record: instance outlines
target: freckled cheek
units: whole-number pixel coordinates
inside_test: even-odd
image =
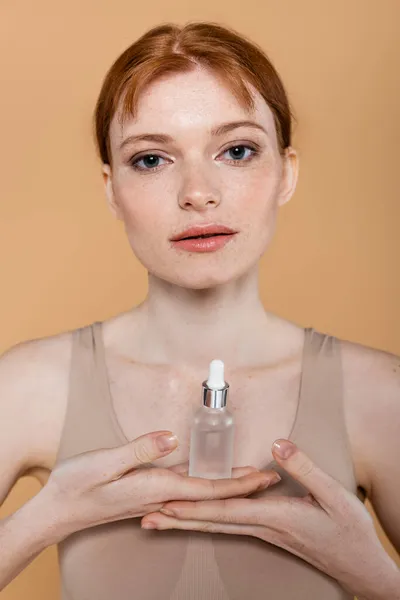
[[[148,198],[145,193],[138,191],[133,194],[131,190],[128,194],[119,194],[119,205],[122,210],[126,230],[139,236],[146,235],[151,232],[159,229],[165,227],[166,216],[161,209],[159,201],[154,202],[154,192]]]
[[[263,184],[259,184],[249,187],[238,196],[237,206],[240,206],[240,212],[250,220],[253,224],[265,224],[274,214],[276,203],[276,195],[274,187],[270,182],[267,181]]]
[[[125,215],[125,223],[128,229],[137,231],[137,233],[153,228],[157,226],[157,215],[155,210],[149,210],[149,207],[143,206],[139,207],[128,206],[125,210],[124,217]]]
[[[276,170],[269,165],[260,167],[256,167],[247,170],[245,176],[240,176],[241,172],[245,168],[237,168],[238,173],[231,174],[230,178],[225,183],[225,187],[228,193],[233,194],[236,198],[259,204],[264,204],[270,200],[276,192],[278,180]]]
[[[165,244],[167,244],[168,233],[166,231],[164,219],[164,224],[153,211],[145,210],[134,210],[130,209],[124,216],[124,221],[125,231],[131,247],[135,255],[148,267],[147,260],[152,256],[159,256],[165,253]]]

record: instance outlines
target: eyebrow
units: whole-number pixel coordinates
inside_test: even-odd
[[[214,137],[220,136],[229,132],[239,127],[251,127],[263,131],[267,136],[268,134],[266,129],[256,122],[246,120],[248,121],[239,121],[224,123],[215,127],[211,131],[211,135]],[[130,143],[141,141],[148,141],[158,143],[170,143],[174,141],[172,137],[166,134],[156,133],[145,133],[147,134],[132,135],[123,140],[119,147],[120,150]]]

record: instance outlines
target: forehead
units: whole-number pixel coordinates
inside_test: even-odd
[[[252,119],[264,126],[268,131],[271,138],[275,138],[275,129],[272,111],[257,90],[248,83],[249,90],[252,94],[255,104],[254,110],[249,111],[241,105],[227,85],[222,82],[216,75],[204,69],[199,68],[194,71],[186,73],[170,74],[153,82],[141,93],[136,110],[135,118],[129,116],[122,124],[120,120],[121,111],[120,107],[112,121],[110,129],[110,136],[111,146],[115,147],[128,135],[151,132],[162,133],[167,133],[175,137],[181,135],[206,133],[217,124],[228,121]]]

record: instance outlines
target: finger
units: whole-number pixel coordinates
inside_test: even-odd
[[[266,479],[264,485],[255,491],[261,491],[278,483],[281,479],[280,475],[275,471],[271,470],[265,471],[259,471],[257,469],[249,472],[262,472],[266,475]],[[246,471],[248,468],[253,470],[253,467],[244,467],[242,468],[237,468],[238,473],[232,473],[232,477],[236,477],[238,478],[242,476],[247,474]],[[248,492],[235,496],[238,498],[244,498],[250,495],[255,492]],[[243,470],[243,474],[241,474],[241,470]]]
[[[124,445],[104,451],[104,461],[103,466],[104,470],[109,472],[114,479],[119,477],[131,470],[152,462],[157,459],[167,455],[178,446],[178,439],[169,431],[157,431],[143,435]]]
[[[215,533],[223,533],[241,535],[252,535],[256,536],[259,529],[256,527],[251,527],[241,524],[232,523],[226,524],[225,523],[189,520],[185,521],[164,516],[165,515],[150,515],[146,515],[142,520],[142,529],[155,529],[160,530],[175,529]]]
[[[332,509],[340,498],[346,493],[345,489],[340,483],[314,464],[312,460],[291,441],[283,439],[278,439],[273,443],[272,450],[274,457],[280,466],[284,468],[288,473],[308,490],[316,499],[324,509]]]
[[[182,486],[177,486],[174,492],[174,499],[179,500],[208,500],[225,498],[246,495],[265,488],[266,486],[270,485],[275,476],[274,472],[256,472],[235,478],[227,479],[217,479],[213,480],[193,477],[182,478]]]
[[[204,521],[224,523],[229,524],[231,523],[253,525],[266,525],[266,504],[264,499],[252,499],[232,498],[234,499],[202,501],[198,502],[173,501],[166,503],[153,517],[149,512],[149,521],[154,521],[159,513],[182,520],[189,521]]]
[[[237,478],[254,473],[260,473],[260,471],[254,467],[249,466],[247,467],[237,467],[232,469],[232,478]],[[265,481],[264,485],[256,489],[256,491],[260,491],[265,489],[281,480],[280,476],[276,472],[271,470],[272,471],[264,471],[264,474],[268,474],[272,476]],[[187,469],[184,468],[187,463],[181,463],[180,465],[176,465],[169,469],[182,476],[187,476]],[[252,488],[250,491],[247,491],[242,494],[239,494],[235,497],[246,497],[255,492]]]
[[[232,478],[237,478],[254,473],[256,473],[260,472],[259,470],[254,467],[248,466],[244,467],[236,467],[232,469]]]

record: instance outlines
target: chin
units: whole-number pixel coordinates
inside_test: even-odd
[[[155,253],[138,252],[133,249],[136,257],[145,268],[150,276],[175,286],[190,290],[207,290],[235,282],[252,274],[258,266],[259,261],[265,250],[265,244],[244,248],[239,251],[224,253],[201,254],[192,256],[172,257],[167,252],[163,254]]]
[[[211,269],[204,269],[203,273],[199,269],[183,270],[183,269],[174,273],[152,273],[157,277],[171,284],[190,290],[207,290],[231,283],[239,279],[252,269],[252,265],[247,265],[246,268],[239,269],[237,265],[232,265],[230,269],[226,264],[223,268],[222,265],[217,268]]]

